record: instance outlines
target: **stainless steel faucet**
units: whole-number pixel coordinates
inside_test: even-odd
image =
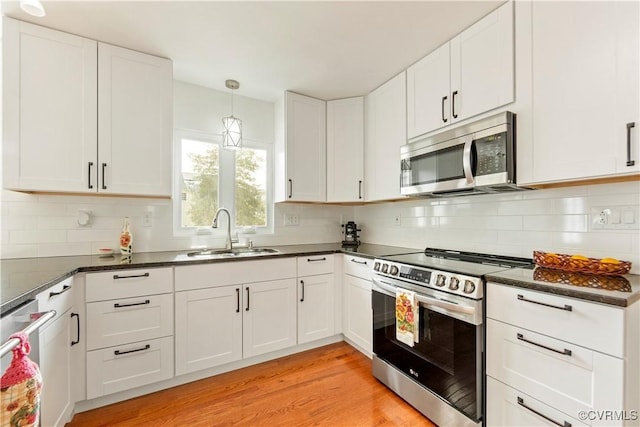
[[[225,245],[225,249],[232,250],[232,246],[233,242],[231,236],[231,215],[228,209],[221,207],[215,213],[211,226],[213,228],[218,228],[218,218],[221,211],[225,211],[228,217],[227,235],[227,239]]]

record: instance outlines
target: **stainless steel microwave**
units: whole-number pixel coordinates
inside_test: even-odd
[[[515,154],[515,115],[511,112],[503,112],[475,122],[401,146],[401,194],[409,196],[416,195],[455,195],[511,191],[525,189],[516,185],[515,172],[516,159]]]

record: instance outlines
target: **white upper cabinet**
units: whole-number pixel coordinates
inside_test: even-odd
[[[356,202],[364,200],[364,190],[363,186],[364,174],[364,97],[358,97],[327,101],[327,202]]]
[[[98,112],[99,122],[98,145],[98,173],[99,191],[120,194],[138,194],[164,196],[171,196],[172,89],[172,61],[106,44],[99,43],[98,72]]]
[[[533,181],[538,183],[601,177],[637,173],[640,169],[640,152],[639,65],[640,38],[639,27],[639,2],[532,2],[532,54],[533,72],[532,93],[533,123]],[[627,123],[635,123],[635,127],[629,127],[629,142],[627,136]]]
[[[290,92],[286,92],[284,98],[284,106],[276,105],[277,115],[285,114],[276,119],[276,126],[280,134],[276,136],[276,175],[275,201],[326,201],[326,102],[321,100]]]
[[[369,201],[398,199],[402,197],[400,193],[400,147],[406,143],[406,119],[407,115],[406,104],[406,73],[402,72],[369,94],[366,98],[365,110],[366,120],[365,147],[365,200]]]
[[[451,95],[450,90],[450,64],[449,43],[447,43],[407,69],[407,135],[409,139],[447,125],[451,123],[450,112]]]
[[[89,173],[94,181],[97,153],[97,93],[96,72],[97,43],[91,40],[10,19],[4,18],[3,64],[4,174],[4,186],[11,189],[26,190],[87,192],[96,190],[95,180],[91,190]]]
[[[172,86],[172,62],[168,60],[100,43],[80,37],[26,23],[5,18],[4,47],[4,186],[9,189],[27,191],[124,194],[154,196],[171,196]]]
[[[412,66],[407,69],[407,137],[411,139],[440,128],[496,108],[514,101],[514,11],[512,2],[508,2],[470,27],[448,42]]]

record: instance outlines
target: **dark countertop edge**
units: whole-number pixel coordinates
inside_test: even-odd
[[[68,278],[73,276],[79,272],[78,267],[76,269],[43,283],[27,292],[16,297],[8,301],[3,301],[1,307],[0,315],[4,315],[16,308],[23,305],[23,304],[32,300],[41,292],[63,281]]]
[[[225,258],[215,259],[208,258],[150,262],[145,262],[133,264],[100,265],[90,266],[81,266],[43,283],[26,292],[0,304],[0,315],[3,316],[18,307],[29,301],[33,300],[37,294],[78,273],[87,272],[133,269],[154,268],[218,263],[221,262],[235,262],[264,259],[319,255],[326,254],[345,254],[370,259],[376,258],[378,256],[365,253],[355,252],[344,247],[339,249],[329,249],[317,250],[297,251],[282,253],[283,252],[252,257]]]
[[[640,293],[636,292],[629,295],[629,298],[601,295],[582,291],[578,288],[574,289],[567,289],[551,284],[546,285],[539,282],[534,282],[526,280],[521,280],[509,278],[502,276],[494,276],[489,274],[485,276],[485,280],[500,284],[558,295],[570,297],[582,300],[604,304],[612,306],[627,307],[636,301],[640,299]]]

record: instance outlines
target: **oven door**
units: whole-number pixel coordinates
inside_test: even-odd
[[[418,295],[419,305],[419,338],[412,348],[396,340],[395,296],[395,284],[400,281],[386,279],[382,281],[374,276],[373,283],[372,302],[374,323],[373,330],[373,351],[376,356],[405,374],[475,422],[481,420],[482,378],[482,330],[481,301],[476,301],[429,289],[427,295]],[[399,287],[416,291],[408,284]],[[455,302],[455,298],[469,301]]]
[[[471,135],[467,135],[434,145],[417,142],[403,146],[401,150],[401,195],[411,195],[447,191],[457,191],[470,189],[474,188],[475,150]]]

